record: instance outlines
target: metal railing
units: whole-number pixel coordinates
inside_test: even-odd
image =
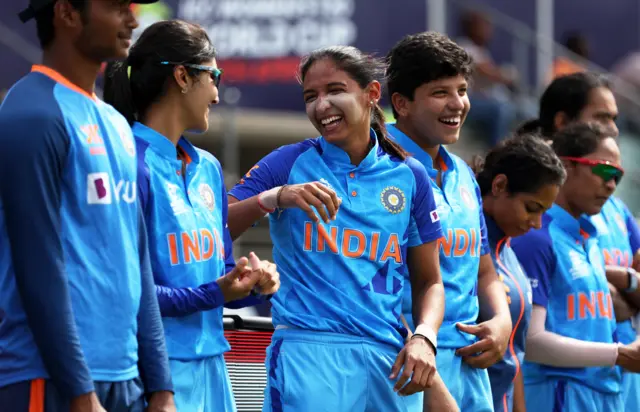
[[[539,52],[539,43],[550,40],[540,35],[535,30],[518,20],[490,6],[481,4],[471,0],[448,0],[449,3],[458,7],[460,11],[479,11],[486,15],[494,25],[508,33],[512,36],[512,55],[513,63],[520,75],[519,92],[529,96],[538,96],[547,85],[539,75],[537,84],[532,86],[529,82],[530,56],[529,52],[532,47]],[[589,71],[606,74],[617,87],[615,91],[619,96],[632,105],[633,112],[640,112],[640,88],[611,73],[606,69],[576,54],[561,44],[552,39],[554,57],[561,56],[569,58]],[[551,71],[552,67],[547,68]]]

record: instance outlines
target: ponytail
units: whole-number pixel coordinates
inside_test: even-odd
[[[385,123],[385,117],[382,108],[376,102],[372,110],[371,125],[377,136],[379,146],[387,153],[403,160],[408,157],[408,153],[398,144],[389,138]]]
[[[110,104],[125,117],[129,124],[133,124],[137,119],[137,113],[132,93],[129,73],[130,67],[126,60],[109,63],[105,71],[104,101]]]

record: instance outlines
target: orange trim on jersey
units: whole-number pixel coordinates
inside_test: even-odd
[[[521,304],[518,319],[513,327],[511,335],[509,339],[509,350],[513,358],[516,368],[516,372],[512,381],[512,385],[520,372],[521,366],[515,352],[514,345],[515,334],[524,315],[525,305],[524,294],[517,280],[500,259],[499,254],[501,246],[507,241],[507,246],[510,242],[508,237],[505,237],[497,243],[495,252],[496,256],[496,261],[498,265],[514,283],[516,289],[519,295]],[[507,402],[506,393],[503,399],[506,411]]]
[[[30,389],[29,412],[44,412],[45,383],[45,379],[35,379],[31,381]]]
[[[45,75],[49,77],[55,81],[71,89],[92,99],[97,100],[96,93],[90,94],[73,83],[56,71],[48,67],[41,65],[33,65],[31,71],[40,73]]]
[[[179,159],[184,161],[186,164],[190,164],[192,160],[186,151],[185,151],[179,146],[177,146],[178,153],[178,157]]]
[[[444,172],[448,170],[448,167],[445,162],[443,158],[439,155],[436,158],[436,163],[437,161],[440,170]]]
[[[590,237],[588,233],[581,228],[580,230],[580,234],[585,240],[590,238],[588,237]]]

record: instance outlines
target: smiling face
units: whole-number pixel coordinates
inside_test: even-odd
[[[186,93],[182,94],[183,98],[181,104],[187,129],[196,132],[204,132],[208,129],[209,121],[210,106],[219,103],[219,91],[210,72],[197,70],[195,76],[189,76],[186,69],[181,66],[176,69],[175,76],[182,77],[186,81],[186,85],[183,90],[186,89]],[[217,68],[216,59],[201,63],[202,66],[207,66],[213,68]]]
[[[84,55],[97,62],[102,62],[107,60],[125,58],[128,54],[133,30],[138,27],[138,23],[130,7],[130,1],[116,0],[88,0],[83,21],[83,25],[76,39],[76,44],[78,48]]]
[[[380,97],[380,85],[376,80],[363,89],[346,71],[340,69],[331,59],[326,58],[314,62],[305,74],[303,82],[303,96],[308,118],[321,135],[330,143],[343,147],[347,145],[351,136],[368,136],[371,120],[371,102],[376,102]]]
[[[397,92],[392,97],[393,103],[398,115],[399,120],[409,129],[409,133],[419,139],[419,144],[429,147],[433,147],[455,143],[459,138],[461,128],[470,109],[470,103],[467,93],[468,83],[462,75],[444,78],[426,83],[415,89],[413,101]]]

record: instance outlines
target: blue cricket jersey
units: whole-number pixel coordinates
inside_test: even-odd
[[[591,217],[591,221],[595,226],[598,232],[598,241],[603,253],[605,264],[615,266],[630,267],[633,262],[633,257],[640,247],[638,240],[638,225],[626,206],[620,199],[612,196],[604,205],[600,213]],[[617,334],[621,343],[628,344],[636,340],[637,334],[630,319],[617,324]]]
[[[512,393],[516,376],[520,372],[524,360],[526,339],[532,308],[532,294],[530,283],[510,245],[511,239],[505,236],[492,217],[485,215],[491,254],[499,277],[505,286],[513,327],[510,337],[507,351],[501,361],[488,368],[494,407],[496,411],[507,406],[507,411],[511,411],[512,405],[507,405],[508,395]]]
[[[441,188],[433,182],[432,187],[444,235],[440,244],[440,268],[445,289],[446,301],[444,320],[438,335],[438,347],[455,349],[469,345],[477,340],[475,336],[458,331],[455,323],[476,324],[479,312],[477,289],[480,256],[490,253],[485,224],[480,191],[472,171],[464,161],[441,146],[438,158],[441,170]],[[424,165],[431,179],[435,182],[438,172],[433,166],[432,157],[392,124],[388,124],[388,130],[391,135],[403,148]],[[411,313],[411,289],[406,287],[403,305],[403,312],[410,326],[414,328]]]
[[[513,239],[512,246],[531,283],[533,304],[545,307],[547,311],[545,329],[556,334],[585,341],[609,343],[617,342],[615,317],[605,273],[602,253],[598,245],[596,228],[586,216],[576,219],[560,206],[554,205],[544,214],[542,228]],[[540,383],[549,378],[569,378],[600,392],[620,393],[621,374],[618,367],[565,368],[525,362],[524,377],[526,384]]]
[[[112,382],[129,380],[138,376],[138,360],[148,377],[156,374],[156,365],[167,366],[165,346],[146,253],[146,235],[136,194],[136,150],[131,130],[125,119],[112,107],[78,88],[56,72],[43,66],[34,66],[33,71],[12,87],[0,109],[0,299],[0,386],[37,378],[51,378],[65,396],[75,396],[94,389],[91,380]],[[165,384],[164,388],[170,389],[170,376],[161,370]],[[150,287],[147,294],[144,275],[148,274]],[[152,383],[148,386],[162,389],[163,385]]]
[[[210,154],[191,145],[185,138],[181,138],[177,148],[169,139],[152,129],[140,123],[135,123],[133,128],[138,150],[138,186],[148,228],[151,260],[158,298],[163,318],[168,350],[170,359],[191,360],[218,355],[230,349],[224,336],[223,323],[224,296],[215,281],[235,266],[232,250],[232,243],[227,226],[227,198],[221,166],[217,159]],[[183,160],[178,158],[179,152],[186,163],[185,175],[182,175]]]
[[[373,147],[359,166],[352,165],[346,152],[321,137],[282,147],[262,159],[228,194],[242,201],[277,186],[319,181],[336,191],[343,201],[335,220],[328,224],[312,222],[303,210],[292,208],[270,214],[270,230],[274,245],[273,254],[281,276],[281,288],[272,300],[274,324],[309,330],[341,333],[373,338],[380,342],[402,348],[406,331],[399,319],[408,270],[406,261],[407,249],[439,239],[441,233],[429,180],[424,168],[412,158],[401,160],[389,155],[379,147],[375,133],[371,131]]]

